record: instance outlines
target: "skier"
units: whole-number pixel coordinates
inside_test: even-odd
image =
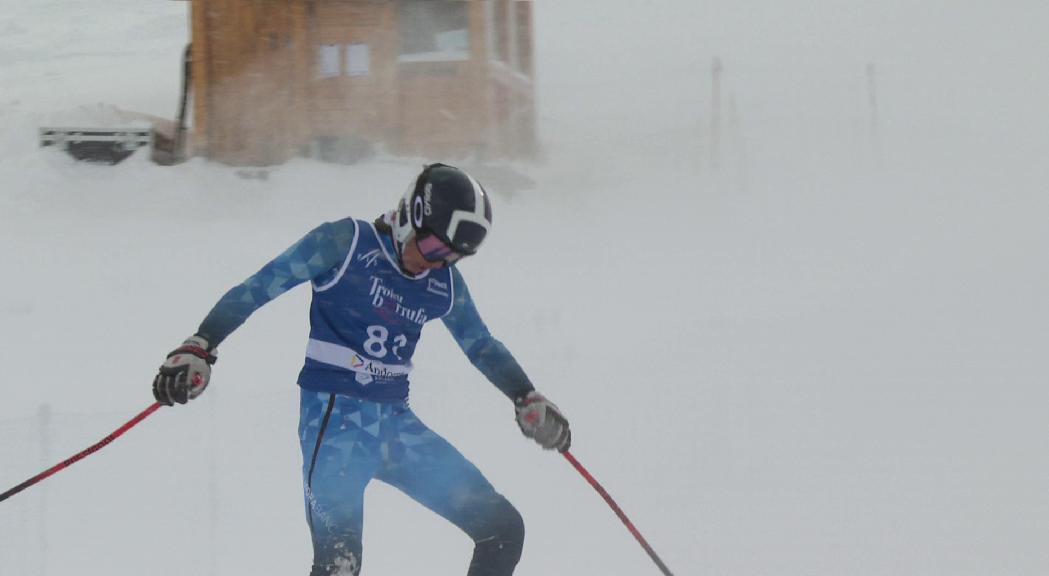
[[[476,180],[460,169],[439,163],[425,166],[394,209],[371,222],[349,218],[320,225],[219,300],[195,333],[167,357],[153,383],[154,398],[164,405],[182,404],[199,396],[207,386],[217,346],[261,306],[300,283],[312,281],[313,291],[305,362],[297,380],[301,390],[299,431],[306,513],[314,550],[311,576],[357,576],[361,570],[363,491],[373,477],[393,486],[462,529],[476,543],[467,576],[502,576],[512,574],[521,554],[525,529],[520,514],[461,453],[419,420],[408,405],[410,363],[424,323],[440,317],[470,361],[514,404],[519,429],[546,449],[568,450],[571,438],[568,422],[557,407],[537,392],[520,366],[500,341],[493,337],[480,317],[456,263],[463,257],[475,254],[492,226],[490,197]]]

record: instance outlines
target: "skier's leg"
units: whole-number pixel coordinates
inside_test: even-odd
[[[310,527],[314,551],[312,576],[355,576],[359,575],[362,552],[363,498],[365,487],[379,466],[378,407],[374,404],[336,395],[302,390],[299,433],[303,457],[303,479],[307,520]]]
[[[524,525],[520,514],[503,496],[497,493],[476,467],[445,440],[422,424],[410,410],[406,409],[395,418],[396,426],[384,425],[383,438],[390,453],[376,477],[403,491],[408,496],[455,524],[474,540],[475,547],[467,576],[508,576],[512,574],[521,554],[524,537]]]

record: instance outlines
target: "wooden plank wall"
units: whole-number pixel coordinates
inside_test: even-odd
[[[207,0],[202,11],[208,73],[205,102],[207,145],[208,155],[233,164],[271,164],[285,161],[291,155],[290,144],[295,138],[295,116],[299,115],[291,77],[295,58],[292,28],[294,5],[282,0]]]

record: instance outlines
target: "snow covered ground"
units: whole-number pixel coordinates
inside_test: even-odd
[[[1049,85],[1044,3],[1016,1],[1007,10],[970,3],[691,2],[615,1],[593,14],[590,3],[537,2],[537,61],[544,161],[520,167],[538,186],[511,193],[494,185],[496,230],[482,254],[460,265],[487,322],[573,423],[576,455],[610,490],[676,575],[1045,574],[1049,569],[1049,359],[1049,227]],[[0,482],[2,490],[94,442],[151,402],[149,383],[164,354],[192,331],[220,295],[319,222],[349,215],[368,218],[391,206],[422,160],[384,158],[348,168],[301,160],[270,170],[264,181],[198,159],[171,169],[152,165],[142,153],[115,167],[85,165],[35,144],[37,126],[103,116],[107,105],[170,117],[176,107],[179,55],[187,38],[186,3],[133,0],[0,0]],[[304,349],[308,290],[304,286],[264,308],[224,344],[208,394],[188,407],[161,410],[117,443],[0,506],[0,574],[305,574],[310,554],[300,494],[296,376]],[[440,326],[434,324],[416,355],[412,405],[426,422],[457,445],[523,513],[529,532],[518,575],[656,575],[656,569],[595,493],[560,459],[519,438],[509,404],[472,369]],[[367,497],[364,574],[463,574],[471,545],[458,531],[388,487],[373,482]],[[709,167],[709,63],[716,54],[725,61],[726,111],[720,171]],[[881,158],[872,143],[863,68],[878,63]],[[45,402],[54,410],[43,455],[37,409]]]

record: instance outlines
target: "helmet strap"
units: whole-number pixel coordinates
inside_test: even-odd
[[[398,235],[395,231],[395,225],[397,217],[397,210],[393,210],[385,213],[376,219],[374,223],[376,230],[383,234],[388,234],[391,238],[399,260],[403,249],[402,244],[398,239]]]
[[[397,263],[403,273],[410,276],[412,275],[403,265],[403,244],[397,240],[397,236],[394,232],[393,223],[396,222],[397,214],[397,210],[393,210],[378,217],[372,222],[379,234],[389,235],[395,248]]]

